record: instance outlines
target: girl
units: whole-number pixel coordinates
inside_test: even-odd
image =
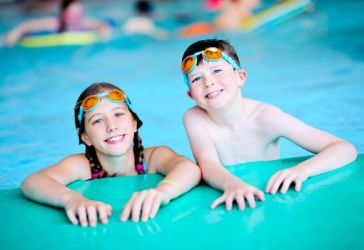
[[[95,30],[99,35],[102,39],[106,39],[110,36],[111,32],[110,27],[106,23],[88,18],[84,17],[83,5],[81,0],[63,0],[60,4],[60,9],[58,17],[54,17],[40,18],[32,20],[27,21],[21,24],[9,32],[6,36],[4,42],[5,46],[12,46],[18,42],[22,37],[28,33],[35,32],[46,32],[44,31],[55,32],[80,31],[85,30]]]
[[[198,166],[166,147],[152,147],[144,149],[138,131],[142,124],[136,113],[130,108],[130,101],[122,90],[109,83],[95,83],[82,92],[76,103],[74,111],[76,127],[78,131],[79,142],[86,145],[86,153],[71,155],[54,165],[27,177],[22,184],[21,188],[25,196],[35,201],[46,204],[65,208],[67,216],[72,223],[84,226],[96,226],[98,217],[102,223],[107,223],[112,209],[110,205],[100,202],[88,199],[80,194],[66,187],[66,185],[77,180],[84,180],[114,176],[125,176],[158,172],[167,176],[154,188],[134,193],[124,207],[120,217],[123,222],[131,217],[133,221],[146,221],[150,218],[154,218],[161,204],[167,204],[170,200],[187,191],[200,182],[201,175]]]

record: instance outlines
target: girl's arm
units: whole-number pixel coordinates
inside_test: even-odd
[[[73,155],[66,158],[60,162],[50,167],[28,176],[21,185],[21,189],[26,197],[37,202],[58,207],[64,207],[68,217],[73,224],[80,224],[84,226],[90,225],[94,227],[97,223],[97,213],[99,215],[101,222],[106,223],[108,217],[111,213],[111,206],[100,202],[89,200],[78,193],[65,186],[77,180],[85,180],[90,178],[90,171],[87,160],[83,155],[79,155]]]
[[[120,217],[122,221],[126,221],[130,216],[133,221],[139,221],[139,217],[142,221],[146,221],[150,218],[154,218],[161,204],[166,204],[171,200],[186,192],[199,183],[201,177],[201,173],[199,167],[191,161],[184,157],[177,154],[172,150],[166,147],[155,147],[146,149],[144,153],[148,167],[152,172],[156,171],[167,176],[159,183],[159,185],[155,188],[135,193],[126,204]]]
[[[4,43],[5,46],[12,46],[16,44],[25,34],[29,32],[46,31],[55,31],[57,28],[57,20],[54,18],[43,18],[41,19],[36,19],[27,21],[19,25],[13,29],[5,36]]]
[[[156,171],[166,176],[165,177],[156,188],[158,190],[164,193],[167,202],[173,199],[186,192],[199,183],[201,178],[201,172],[199,167],[190,160],[184,157],[177,154],[169,148],[165,147],[158,147],[155,148],[150,160],[152,164],[152,169],[155,166]]]

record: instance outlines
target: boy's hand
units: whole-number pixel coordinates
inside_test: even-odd
[[[295,183],[295,191],[299,191],[301,190],[302,182],[304,182],[308,177],[308,176],[304,168],[297,166],[289,168],[285,169],[284,169],[277,172],[273,175],[270,178],[266,187],[265,191],[269,193],[274,194],[279,190],[279,187],[282,194],[286,193],[292,183]]]
[[[253,208],[256,206],[255,197],[257,197],[260,201],[264,201],[264,193],[258,189],[253,186],[247,184],[240,180],[235,180],[227,184],[224,188],[224,192],[222,196],[221,196],[212,203],[211,206],[212,209],[216,208],[219,205],[225,202],[226,210],[231,210],[233,205],[234,200],[237,203],[239,210],[244,210],[246,206],[244,201],[246,200],[251,208]]]
[[[157,189],[153,188],[154,189],[149,189],[138,192],[135,192],[129,200],[124,207],[120,217],[120,220],[124,222],[131,218],[134,222],[138,222],[140,218],[144,222],[150,218],[154,218],[158,211],[162,203],[166,204],[170,201],[165,194]]]
[[[71,222],[76,225],[79,224],[83,227],[90,226],[97,226],[98,216],[101,222],[105,224],[108,223],[108,218],[111,214],[112,210],[111,206],[105,203],[87,199],[81,195],[73,195],[69,199],[65,205],[66,214]]]

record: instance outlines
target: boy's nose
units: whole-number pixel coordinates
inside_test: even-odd
[[[206,79],[204,85],[205,88],[209,88],[211,86],[215,85],[215,81],[212,79]]]
[[[211,86],[211,85],[215,85],[215,78],[211,75],[207,74],[205,75],[204,84],[205,88],[207,88]]]

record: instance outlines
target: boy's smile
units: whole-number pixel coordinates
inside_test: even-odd
[[[222,89],[218,90],[217,90],[207,94],[205,97],[205,98],[209,99],[213,99],[220,95],[224,90]]]

